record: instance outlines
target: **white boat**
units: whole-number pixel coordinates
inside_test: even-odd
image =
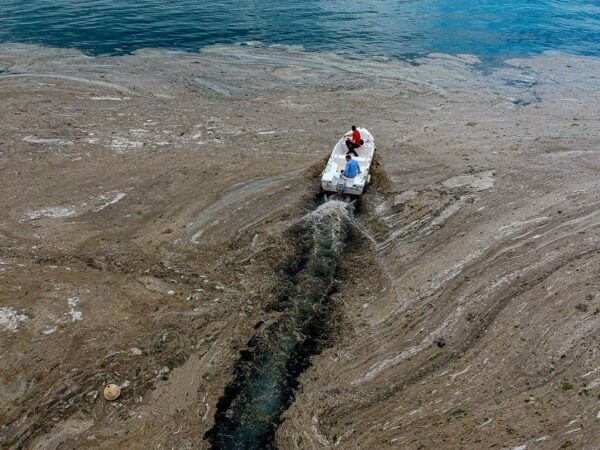
[[[360,196],[369,182],[371,177],[369,172],[375,149],[375,145],[373,137],[366,128],[359,127],[358,130],[364,143],[362,146],[356,149],[358,156],[351,155],[354,160],[356,160],[360,168],[360,172],[356,177],[352,178],[342,177],[342,172],[346,165],[346,154],[348,149],[345,143],[346,139],[351,136],[351,132],[341,138],[335,146],[321,177],[321,183],[323,191],[328,194],[344,194],[354,196]]]

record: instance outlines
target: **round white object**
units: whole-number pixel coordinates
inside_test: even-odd
[[[109,401],[113,401],[120,397],[121,392],[121,388],[118,385],[114,384],[108,384],[104,389],[103,394],[105,399]]]

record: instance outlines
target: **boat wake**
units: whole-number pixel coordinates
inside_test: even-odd
[[[280,416],[293,402],[299,376],[310,366],[310,358],[325,347],[330,337],[331,322],[336,308],[330,298],[335,289],[334,276],[350,235],[352,224],[353,205],[343,201],[332,200],[324,203],[301,219],[298,224],[300,253],[287,271],[284,281],[287,285],[275,306],[282,314],[280,319],[252,338],[247,349],[242,351],[234,370],[234,378],[217,404],[214,427],[207,432],[205,437],[211,444],[213,449],[263,449],[274,448],[273,440],[280,421]]]

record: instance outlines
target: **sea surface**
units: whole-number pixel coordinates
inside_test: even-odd
[[[600,1],[568,0],[240,0],[0,0],[0,42],[33,43],[56,47],[77,48],[89,54],[125,54],[141,48],[160,48],[173,50],[196,51],[207,45],[258,42],[265,46],[275,44],[301,46],[307,50],[392,57],[408,57],[436,52],[453,54],[470,53],[486,60],[533,54],[553,50],[583,55],[600,55]]]

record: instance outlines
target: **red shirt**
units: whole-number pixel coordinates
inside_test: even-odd
[[[354,130],[352,136],[352,140],[354,144],[360,145],[361,136],[358,130]]]

